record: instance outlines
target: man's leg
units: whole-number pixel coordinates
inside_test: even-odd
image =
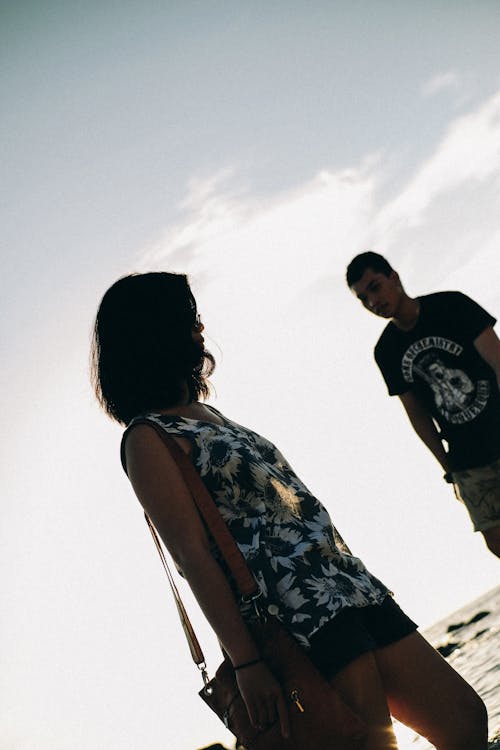
[[[481,532],[490,551],[498,557],[500,558],[500,525],[497,525]]]

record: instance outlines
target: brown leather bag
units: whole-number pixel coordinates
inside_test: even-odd
[[[366,730],[363,720],[347,705],[339,694],[318,671],[298,643],[275,617],[259,608],[260,591],[252,574],[201,478],[190,460],[174,440],[158,426],[148,420],[165,442],[180,470],[196,505],[230,570],[243,599],[254,602],[257,618],[247,623],[264,661],[280,683],[289,708],[290,737],[285,739],[281,734],[279,721],[262,730],[252,726],[246,707],[238,688],[234,668],[226,657],[212,679],[208,679],[204,657],[175,585],[154,526],[146,514],[146,519],[169,579],[193,659],[202,673],[205,685],[198,695],[218,716],[246,750],[355,750],[361,747]]]
[[[226,659],[216,672],[215,676],[199,693],[202,698],[215,712],[246,750],[353,750],[360,747],[365,733],[365,725],[317,670],[297,642],[273,616],[265,622],[252,625],[251,630],[264,660],[280,683],[289,708],[290,738],[283,738],[278,721],[261,731],[252,726],[243,700],[239,692],[233,667]]]

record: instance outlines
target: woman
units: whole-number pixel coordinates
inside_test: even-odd
[[[189,584],[214,631],[236,669],[238,684],[253,724],[261,728],[279,719],[285,736],[289,733],[287,708],[279,685],[262,660],[245,624],[246,611],[239,604],[175,461],[151,423],[161,426],[191,458],[202,477],[257,580],[268,607],[307,649],[313,662],[369,726],[364,750],[396,748],[390,714],[428,738],[440,750],[484,750],[487,746],[486,710],[478,695],[416,631],[416,625],[396,606],[388,589],[365,568],[361,561],[348,553],[322,505],[310,493],[272,443],[228,419],[198,400],[208,395],[207,378],[215,367],[213,356],[204,349],[203,327],[186,276],[167,273],[147,273],[123,277],[106,292],[96,317],[93,346],[93,379],[98,399],[108,415],[127,427],[122,443],[122,461],[139,500]]]

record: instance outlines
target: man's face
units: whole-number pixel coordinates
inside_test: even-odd
[[[368,267],[361,278],[352,285],[351,289],[366,309],[378,316],[385,318],[390,318],[394,317],[401,299],[403,292],[398,275],[395,271],[392,271],[389,277]]]

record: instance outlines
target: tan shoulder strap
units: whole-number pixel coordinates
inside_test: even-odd
[[[235,581],[241,595],[246,598],[250,598],[259,593],[259,588],[243,556],[202,479],[190,459],[173,438],[161,431],[162,436],[172,455],[178,467],[198,509],[218,547]]]
[[[161,426],[151,420],[145,419],[135,420],[134,424],[143,423],[153,427],[168,448],[179,469],[197,507],[220,551],[235,581],[242,598],[249,601],[260,597],[260,590],[244,558],[199,474],[189,458],[174,439],[163,430]],[[193,660],[202,672],[205,682],[207,678],[204,656],[180,596],[169,567],[158,535],[150,518],[145,513],[145,517],[164,568],[173,594],[181,621],[190,649]]]
[[[158,535],[151,521],[146,513],[144,515],[167,576],[174,598],[183,629],[187,639],[192,658],[205,677],[206,671],[206,665],[204,655],[188,616],[169,567]]]

